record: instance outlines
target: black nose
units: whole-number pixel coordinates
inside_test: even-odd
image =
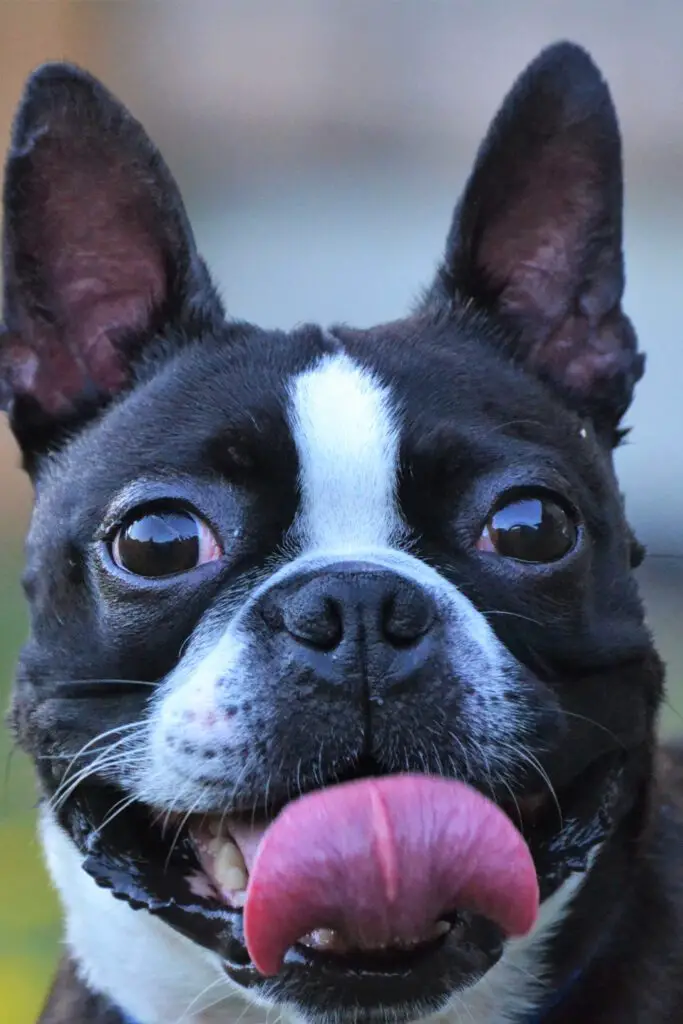
[[[437,609],[433,598],[423,587],[390,571],[355,563],[341,563],[292,586],[287,586],[277,598],[281,628],[288,647],[288,655],[308,677],[313,672],[317,682],[327,685],[347,683],[362,673],[374,689],[386,691],[411,684],[420,675],[436,646]]]

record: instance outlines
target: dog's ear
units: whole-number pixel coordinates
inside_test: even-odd
[[[642,374],[645,358],[637,353],[635,333],[621,306],[624,283],[622,243],[622,166],[620,132],[608,87],[587,53],[575,44],[561,43],[544,50],[517,80],[488,132],[454,218],[444,260],[428,298],[429,305],[461,307],[462,303],[487,311],[503,324],[515,356],[557,388],[572,406],[612,431],[630,403],[633,387]]]
[[[0,329],[0,407],[7,409],[28,468],[126,387],[145,343],[167,329],[180,336],[213,328],[225,319],[221,304],[197,251],[179,192],[158,151],[138,123],[119,102],[88,74],[68,64],[47,64],[28,80],[15,122],[4,187],[4,323]]]

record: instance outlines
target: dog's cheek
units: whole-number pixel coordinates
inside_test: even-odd
[[[28,753],[30,749],[30,731],[28,727],[29,717],[29,708],[33,702],[29,699],[26,685],[20,687],[16,686],[12,694],[9,708],[6,715],[6,725],[12,736]]]
[[[211,649],[198,652],[191,650],[158,689],[148,724],[148,760],[140,772],[137,787],[146,802],[161,806],[200,800],[204,791],[214,794],[216,787],[234,784],[244,772],[252,751],[250,732],[246,716],[249,706],[245,696],[246,687],[238,685],[245,677],[244,645],[240,638],[222,637]]]

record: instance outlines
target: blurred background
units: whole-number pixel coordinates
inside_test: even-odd
[[[683,730],[683,458],[681,454],[683,353],[679,303],[683,273],[683,112],[683,4],[678,0],[569,0],[565,2],[484,0],[198,0],[176,3],[0,0],[0,151],[6,148],[11,117],[27,72],[46,59],[70,58],[102,77],[148,127],[181,184],[199,241],[234,315],[285,328],[305,320],[344,320],[361,325],[399,315],[434,272],[453,206],[487,123],[516,75],[542,46],[563,36],[589,47],[611,83],[625,136],[628,307],[648,355],[648,372],[629,418],[635,432],[617,457],[631,519],[651,555],[640,575],[655,633],[669,666],[669,700],[661,723],[663,731]],[[0,1022],[31,1024],[35,1019],[59,951],[58,910],[45,878],[33,832],[35,795],[29,767],[0,732]],[[30,496],[6,425],[0,421],[0,701],[6,707],[13,663],[26,628],[17,576]]]

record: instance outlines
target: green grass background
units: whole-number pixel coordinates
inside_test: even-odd
[[[58,955],[59,931],[59,910],[57,901],[47,881],[38,842],[35,836],[35,790],[30,765],[22,753],[13,750],[7,730],[0,728],[0,880],[0,1021],[4,1024],[33,1024],[37,1017]],[[0,553],[0,706],[7,707],[14,662],[26,631],[26,618],[18,581],[20,561],[18,545]]]

